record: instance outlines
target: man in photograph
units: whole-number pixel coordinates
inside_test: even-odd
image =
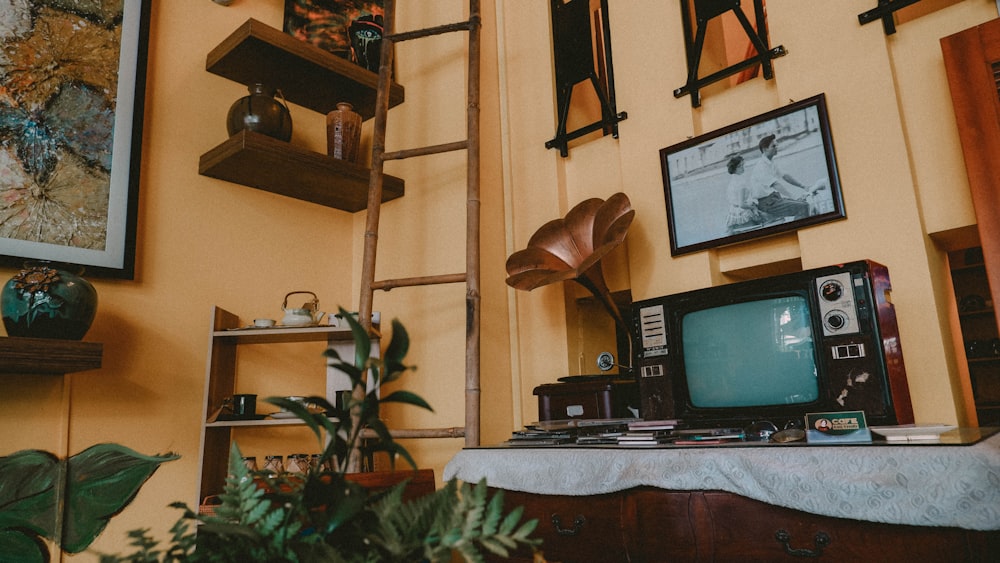
[[[810,212],[810,205],[805,199],[813,192],[792,176],[782,171],[774,161],[777,150],[777,141],[774,134],[762,137],[758,146],[762,156],[755,165],[751,173],[749,182],[751,195],[756,201],[758,209],[771,216],[775,219],[788,218],[795,220],[806,218]]]

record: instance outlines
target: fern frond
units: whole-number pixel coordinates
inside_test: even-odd
[[[489,505],[482,528],[483,535],[487,536],[495,534],[498,530],[502,515],[503,501],[502,491],[497,491],[489,502]]]
[[[469,502],[465,516],[463,531],[463,537],[467,539],[476,538],[480,536],[481,528],[486,510],[486,506],[487,488],[485,480],[481,480],[474,488],[471,488],[471,495],[467,495],[463,494],[463,498],[468,497]],[[467,487],[462,490],[469,489]]]

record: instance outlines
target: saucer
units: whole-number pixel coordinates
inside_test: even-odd
[[[262,420],[267,416],[262,414],[238,416],[230,414],[221,414],[217,417],[216,421],[249,421]]]
[[[287,419],[296,418],[295,414],[289,411],[278,411],[265,415],[275,419]],[[315,407],[308,407],[309,414],[322,414],[323,410],[319,408]]]

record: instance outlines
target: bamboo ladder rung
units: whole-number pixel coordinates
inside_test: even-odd
[[[376,281],[372,282],[371,287],[374,290],[382,290],[387,291],[399,287],[419,286],[440,284],[457,283],[464,283],[468,276],[464,273],[457,273],[455,274],[450,274],[430,276],[404,278]]]
[[[385,152],[382,156],[383,160],[400,160],[412,157],[429,155],[462,150],[468,148],[468,141],[458,141],[454,142],[408,149],[391,152]]]
[[[458,31],[466,31],[472,29],[473,25],[478,25],[478,17],[472,19],[455,23],[397,33],[386,34],[384,38],[394,42],[398,42]]]
[[[463,438],[466,434],[464,427],[450,427],[448,428],[408,429],[390,429],[389,434],[395,439],[435,438]],[[361,438],[372,439],[377,437],[376,432],[367,428],[362,430]]]

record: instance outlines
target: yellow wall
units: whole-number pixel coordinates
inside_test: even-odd
[[[533,387],[570,372],[563,287],[548,286],[526,294],[505,287],[504,261],[544,222],[561,216],[582,199],[626,192],[637,210],[622,266],[609,274],[613,291],[630,285],[636,299],[720,283],[799,260],[804,269],[867,257],[889,265],[917,421],[965,422],[962,387],[953,348],[945,250],[974,220],[938,43],[939,38],[998,16],[994,0],[967,0],[902,24],[895,36],[885,37],[879,24],[858,26],[857,15],[875,5],[869,0],[767,2],[772,43],[785,45],[790,54],[775,61],[775,80],[758,79],[706,95],[701,109],[671,95],[687,73],[677,3],[648,0],[612,1],[610,13],[619,109],[629,112],[618,139],[603,137],[574,145],[567,159],[543,147],[556,131],[547,0],[484,3],[482,101],[482,350],[483,443],[497,443],[537,415]],[[146,453],[176,451],[184,457],[163,467],[95,544],[99,550],[123,550],[124,532],[143,525],[162,533],[177,515],[166,504],[176,500],[195,502],[199,437],[211,306],[219,305],[247,319],[277,315],[285,292],[306,289],[316,292],[324,309],[357,306],[365,218],[197,175],[198,157],[225,139],[224,114],[245,88],[204,71],[206,53],[249,17],[281,27],[283,0],[237,0],[228,9],[206,0],[154,2],[144,136],[136,280],[94,280],[102,303],[87,340],[105,343],[104,368],[63,378],[5,377],[6,392],[0,396],[0,454],[31,447],[72,454],[96,442],[118,442]],[[808,228],[794,234],[676,258],[669,257],[658,149],[819,93],[826,94],[848,220]],[[406,196],[382,208],[378,279],[464,271],[464,155],[460,153],[391,163],[388,172],[406,179]],[[403,321],[413,337],[410,359],[419,369],[405,384],[435,406],[435,415],[398,410],[388,412],[391,427],[463,425],[464,288],[437,286],[375,295],[375,309]],[[456,140],[464,136],[464,34],[454,34],[405,45],[397,51],[398,81],[406,86],[406,103],[390,112],[388,150]],[[260,387],[291,394],[323,377],[318,352],[304,348],[301,355],[257,366]],[[466,0],[399,1],[398,30],[458,21],[465,15]],[[294,143],[323,153],[325,140],[322,116],[293,105]],[[409,443],[420,464],[439,472],[463,442],[449,439]]]

